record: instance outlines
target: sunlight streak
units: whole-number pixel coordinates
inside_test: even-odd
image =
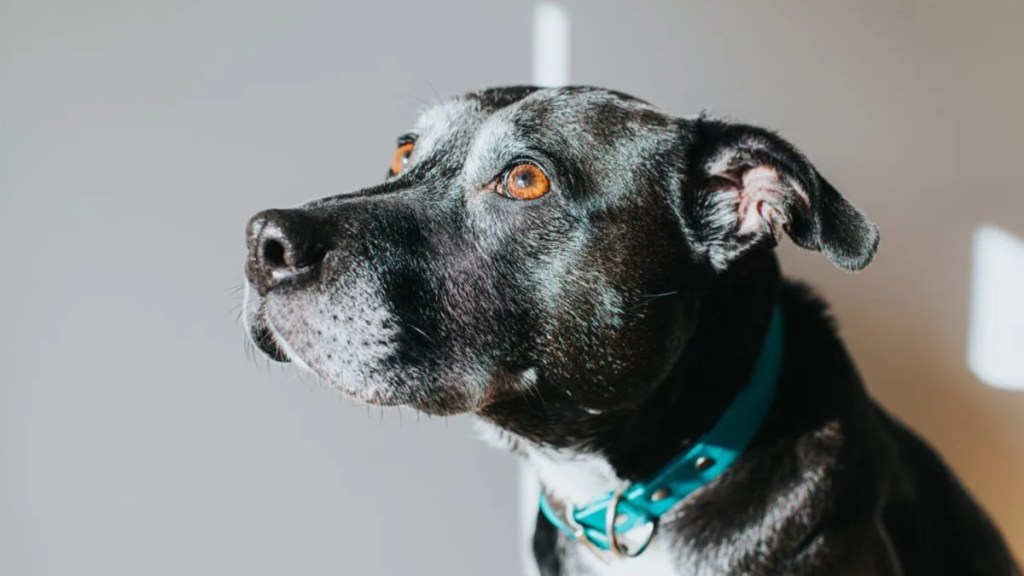
[[[990,386],[1008,389],[1024,390],[1024,240],[998,227],[983,224],[976,229],[974,236],[972,281],[967,359],[968,364],[977,377]]]

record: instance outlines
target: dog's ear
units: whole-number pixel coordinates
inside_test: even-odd
[[[833,188],[795,147],[772,132],[756,127],[702,117],[687,123],[693,137],[689,148],[683,211],[688,231],[696,246],[716,269],[723,270],[739,256],[752,249],[775,246],[784,231],[798,246],[823,252],[834,264],[849,271],[860,270],[870,262],[876,250],[879,239],[877,227]]]

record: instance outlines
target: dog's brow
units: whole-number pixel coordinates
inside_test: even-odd
[[[456,123],[459,119],[477,107],[472,102],[462,99],[455,99],[437,105],[422,111],[417,120],[414,131],[422,134],[426,129],[435,129],[440,126],[450,125]]]
[[[513,126],[509,118],[511,113],[494,113],[478,126],[474,133],[464,166],[464,174],[469,184],[490,177],[489,172],[498,168],[507,159],[525,151],[525,143],[515,138]]]
[[[416,135],[418,148],[421,154],[429,154],[439,140],[472,117],[476,107],[473,103],[465,100],[455,99],[435,106],[421,112],[410,133]]]

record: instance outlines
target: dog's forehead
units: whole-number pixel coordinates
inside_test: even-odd
[[[549,117],[565,120],[598,107],[604,109],[611,107],[634,111],[642,109],[653,112],[657,111],[646,102],[630,95],[603,89],[584,86],[571,86],[562,88],[515,87],[507,88],[490,88],[449,99],[422,111],[416,123],[417,134],[475,121],[480,122],[489,116],[496,115],[525,120]]]
[[[451,134],[480,122],[485,116],[477,103],[463,98],[457,98],[435,105],[421,112],[411,132],[417,136],[417,149],[426,150],[433,148],[436,143]]]
[[[414,133],[421,136],[438,136],[471,125],[479,125],[489,119],[527,124],[546,120],[561,122],[560,128],[567,128],[566,124],[589,128],[594,125],[586,121],[590,112],[617,109],[621,111],[646,112],[658,115],[663,114],[648,103],[625,94],[597,88],[572,86],[561,88],[512,87],[506,88],[493,88],[470,93],[433,106],[422,111],[415,125]]]
[[[602,148],[615,146],[625,138],[636,139],[640,130],[648,129],[654,134],[667,125],[671,117],[643,101],[623,94],[598,88],[582,87],[549,88],[514,87],[489,89],[468,94],[432,107],[421,114],[414,130],[419,139],[417,143],[418,155],[444,154],[449,160],[463,163],[462,173],[469,181],[482,177],[504,159],[537,147],[546,151],[572,154],[574,150],[598,151]]]
[[[413,133],[418,136],[417,148],[424,152],[434,149],[438,143],[459,136],[468,136],[473,140],[479,128],[490,118],[496,114],[504,112],[505,117],[514,113],[510,108],[527,96],[536,92],[552,92],[531,87],[511,87],[507,88],[492,88],[466,94],[427,108],[421,112],[414,126]]]
[[[451,99],[442,103],[433,105],[421,111],[415,123],[413,132],[421,135],[427,132],[435,131],[459,121],[463,117],[472,111],[472,107],[462,99]]]

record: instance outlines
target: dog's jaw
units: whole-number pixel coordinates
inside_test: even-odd
[[[362,403],[389,406],[407,406],[432,415],[450,415],[474,411],[505,395],[527,393],[536,379],[536,370],[529,369],[514,373],[506,373],[483,361],[472,363],[474,370],[464,370],[457,366],[444,367],[439,371],[428,371],[400,360],[401,330],[415,330],[412,326],[393,315],[380,297],[381,291],[370,276],[350,275],[342,285],[325,284],[322,290],[260,294],[250,286],[246,285],[243,322],[252,339],[262,351],[276,361],[289,362],[317,377],[322,383]]]
[[[381,302],[374,297],[375,290],[371,283],[362,278],[350,278],[341,289],[333,290],[326,284],[319,290],[308,290],[261,295],[247,283],[245,293],[244,325],[258,346],[275,360],[291,362],[301,369],[314,375],[327,385],[365,403],[387,405],[403,404],[403,398],[391,392],[396,388],[384,382],[378,374],[394,347],[394,325]],[[329,311],[346,310],[343,314]]]

